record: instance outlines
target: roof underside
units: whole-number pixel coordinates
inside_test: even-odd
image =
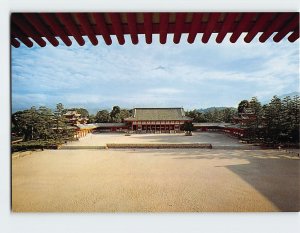
[[[133,120],[154,121],[158,121],[163,120],[161,121],[168,120],[193,120],[190,118],[185,116],[182,108],[135,108],[134,111],[134,117],[128,118],[124,120],[128,120],[135,121]]]
[[[107,45],[112,44],[111,35],[116,36],[119,44],[123,45],[125,41],[124,35],[130,35],[132,44],[137,44],[139,41],[138,35],[145,35],[146,43],[152,44],[152,34],[159,34],[159,39],[162,44],[166,43],[168,34],[173,34],[173,42],[177,44],[180,40],[183,33],[188,33],[187,41],[190,43],[199,42],[195,40],[197,33],[202,33],[201,42],[206,44],[210,38],[212,33],[217,33],[216,42],[221,43],[228,32],[232,34],[229,40],[234,44],[242,33],[247,33],[243,40],[249,44],[257,34],[263,32],[259,37],[259,41],[263,43],[270,37],[273,36],[273,41],[278,42],[288,35],[288,41],[293,42],[299,38],[299,12],[293,12],[283,13],[269,12],[265,13],[261,12],[213,12],[211,13],[205,12],[155,13],[148,12],[146,13],[12,13],[11,18],[11,45],[18,48],[22,42],[28,47],[33,47],[33,41],[42,47],[46,46],[48,40],[54,46],[59,46],[58,36],[65,45],[71,46],[72,42],[68,36],[73,36],[78,44],[82,46],[86,42],[82,36],[87,36],[90,42],[94,45],[98,45],[98,38],[95,36],[102,36]]]

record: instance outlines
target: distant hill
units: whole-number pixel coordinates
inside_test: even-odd
[[[198,112],[207,113],[205,112],[210,112],[216,110],[222,110],[228,108],[235,110],[237,110],[237,108],[231,107],[208,107],[210,108],[201,109],[197,109]]]

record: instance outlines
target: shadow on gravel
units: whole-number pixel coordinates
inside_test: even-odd
[[[251,163],[247,164],[235,165],[230,165],[224,166],[236,174],[253,187],[262,194],[282,211],[289,212],[296,212],[300,210],[300,196],[299,173],[299,165],[300,160],[289,159],[281,158],[280,159],[276,158],[261,159],[259,158],[251,158],[247,160]]]
[[[238,159],[247,160],[248,164],[233,164],[216,166],[218,168],[226,168],[240,177],[274,204],[280,211],[291,212],[295,212],[300,210],[300,187],[299,183],[300,173],[300,160],[298,156],[292,156],[284,151],[272,150],[198,150],[159,150],[163,153],[155,153],[155,150],[143,150],[143,153],[148,153],[153,156],[170,156],[170,159],[185,160],[229,160],[227,161]],[[139,150],[130,152],[133,153],[139,153]]]

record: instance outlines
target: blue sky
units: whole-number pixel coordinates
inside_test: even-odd
[[[111,108],[114,104],[125,108],[142,107],[182,107],[186,109],[203,108],[215,106],[229,106],[236,107],[240,101],[255,96],[262,100],[270,99],[274,95],[281,95],[299,90],[299,41],[290,44],[287,40],[277,43],[269,40],[265,43],[259,43],[257,35],[252,43],[248,44],[243,41],[243,34],[235,44],[229,42],[229,34],[224,40],[222,44],[216,44],[214,34],[206,45],[200,42],[202,36],[198,35],[194,44],[187,44],[186,35],[182,36],[181,42],[177,45],[172,42],[173,35],[168,35],[168,41],[165,45],[161,45],[157,36],[153,37],[152,45],[147,45],[143,36],[139,36],[139,45],[133,45],[129,37],[125,37],[126,42],[124,46],[119,45],[113,36],[113,45],[107,46],[100,36],[98,46],[94,46],[85,38],[86,44],[81,47],[73,40],[72,46],[68,47],[62,44],[55,48],[50,44],[43,48],[36,46],[29,48],[23,45],[19,48],[12,48],[12,110],[28,108],[32,106],[43,106],[53,107],[60,102],[66,107],[83,107],[91,109]]]

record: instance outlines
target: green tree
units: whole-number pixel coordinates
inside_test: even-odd
[[[293,130],[293,123],[294,125],[293,118],[293,114],[292,101],[289,95],[282,100],[282,109],[281,113],[282,125],[282,138],[284,141],[288,141],[291,134]]]
[[[274,96],[269,103],[262,106],[256,97],[252,97],[248,104],[246,100],[241,101],[239,105],[239,113],[243,113],[245,108],[251,108],[251,111],[254,113],[255,117],[246,123],[247,136],[248,135],[250,139],[260,140],[262,138],[264,142],[271,143],[275,145],[279,143],[289,143],[287,142],[298,143],[299,141],[299,121],[300,103],[299,96],[295,96],[292,98],[288,96],[282,100],[276,96]]]
[[[248,108],[249,107],[249,103],[248,100],[243,100],[239,103],[238,108],[238,113],[243,113],[245,108]]]
[[[274,143],[278,143],[283,129],[282,112],[281,114],[282,108],[281,99],[276,96],[274,96],[269,104],[264,106],[265,128],[266,126],[265,137],[266,139]]]
[[[191,111],[186,111],[185,115],[192,118],[194,122],[205,122],[207,121],[206,118],[205,118],[203,113],[195,109]]]
[[[292,141],[295,142],[299,143],[299,134],[300,126],[299,122],[300,116],[300,99],[298,95],[297,95],[293,97],[291,105],[291,110],[290,110],[292,117],[292,123],[293,121],[291,128],[292,128],[291,137]]]
[[[13,114],[12,115],[12,122],[14,127],[13,129],[16,134],[23,137],[24,141],[42,139],[47,139],[53,137],[52,124],[52,119],[53,115],[50,109],[45,107],[41,107],[37,110],[35,107],[31,107],[31,108],[23,111],[19,111]]]
[[[90,114],[92,115],[89,115],[88,123],[95,123],[96,121],[96,116],[94,114]]]
[[[212,122],[222,122],[222,116],[220,111],[216,108],[212,111]]]
[[[64,114],[64,107],[62,103],[58,103],[54,112],[54,123],[55,135],[55,139],[58,141],[62,141],[62,140],[67,138],[70,136],[70,132],[68,132],[67,121],[63,114]]]
[[[255,115],[261,114],[262,109],[262,105],[261,104],[258,100],[257,97],[252,97],[250,101],[248,103],[248,107],[251,108],[252,112],[254,112]]]
[[[236,110],[233,108],[226,108],[222,110],[221,111],[221,121],[224,122],[228,123],[232,122],[232,120],[235,114],[236,114]]]
[[[248,135],[250,139],[254,140],[258,140],[262,135],[261,129],[260,127],[262,126],[263,110],[261,103],[258,101],[257,97],[252,97],[248,104],[248,106],[251,110],[254,115],[254,119],[253,119],[247,123],[248,131]]]
[[[213,116],[213,112],[211,111],[206,112],[204,113],[204,117],[206,120],[206,122],[214,122],[214,118],[216,117]]]
[[[24,130],[24,126],[23,115],[25,111],[18,111],[14,113],[13,113],[11,118],[12,126],[12,133],[16,134],[18,136],[24,136],[25,134]]]
[[[23,124],[23,128],[24,138],[25,141],[37,139],[38,137],[37,131],[38,119],[38,113],[35,107],[34,106],[29,109],[30,110],[25,110],[20,120],[21,120],[21,124]]]
[[[281,123],[282,129],[282,140],[287,141],[295,142],[299,141],[299,96],[294,96],[293,99],[291,97],[287,96],[282,101],[282,110],[281,114],[282,124]]]
[[[74,138],[74,129],[67,126],[66,121],[63,115],[63,106],[61,103],[56,106],[54,113],[50,109],[43,106],[38,108],[32,107],[29,109],[23,111],[19,111],[13,114],[12,115],[12,122],[14,133],[19,136],[22,136],[24,141],[37,140],[46,142],[49,139],[54,139],[58,142],[61,142],[63,140],[69,140]]]
[[[52,110],[43,106],[38,108],[38,117],[37,122],[38,120],[37,129],[39,136],[39,138],[42,139],[46,140],[52,138],[53,138],[54,132],[52,128],[53,122],[53,115]]]
[[[185,122],[183,126],[184,131],[189,132],[189,133],[193,131],[194,130],[193,123],[191,122]]]
[[[110,122],[111,118],[110,117],[110,113],[106,110],[101,110],[99,111],[98,111],[95,117],[95,122],[100,123],[105,123]]]
[[[198,122],[198,114],[197,110],[193,109],[195,110],[190,111],[186,111],[185,114],[187,116],[193,119],[194,122]]]
[[[117,114],[116,118],[117,122],[124,122],[124,119],[129,117],[130,115],[130,114],[129,110],[125,109],[121,109],[119,114]]]
[[[110,115],[112,122],[117,122],[119,121],[118,116],[119,115],[121,110],[119,106],[114,106],[111,112],[110,111]]]

